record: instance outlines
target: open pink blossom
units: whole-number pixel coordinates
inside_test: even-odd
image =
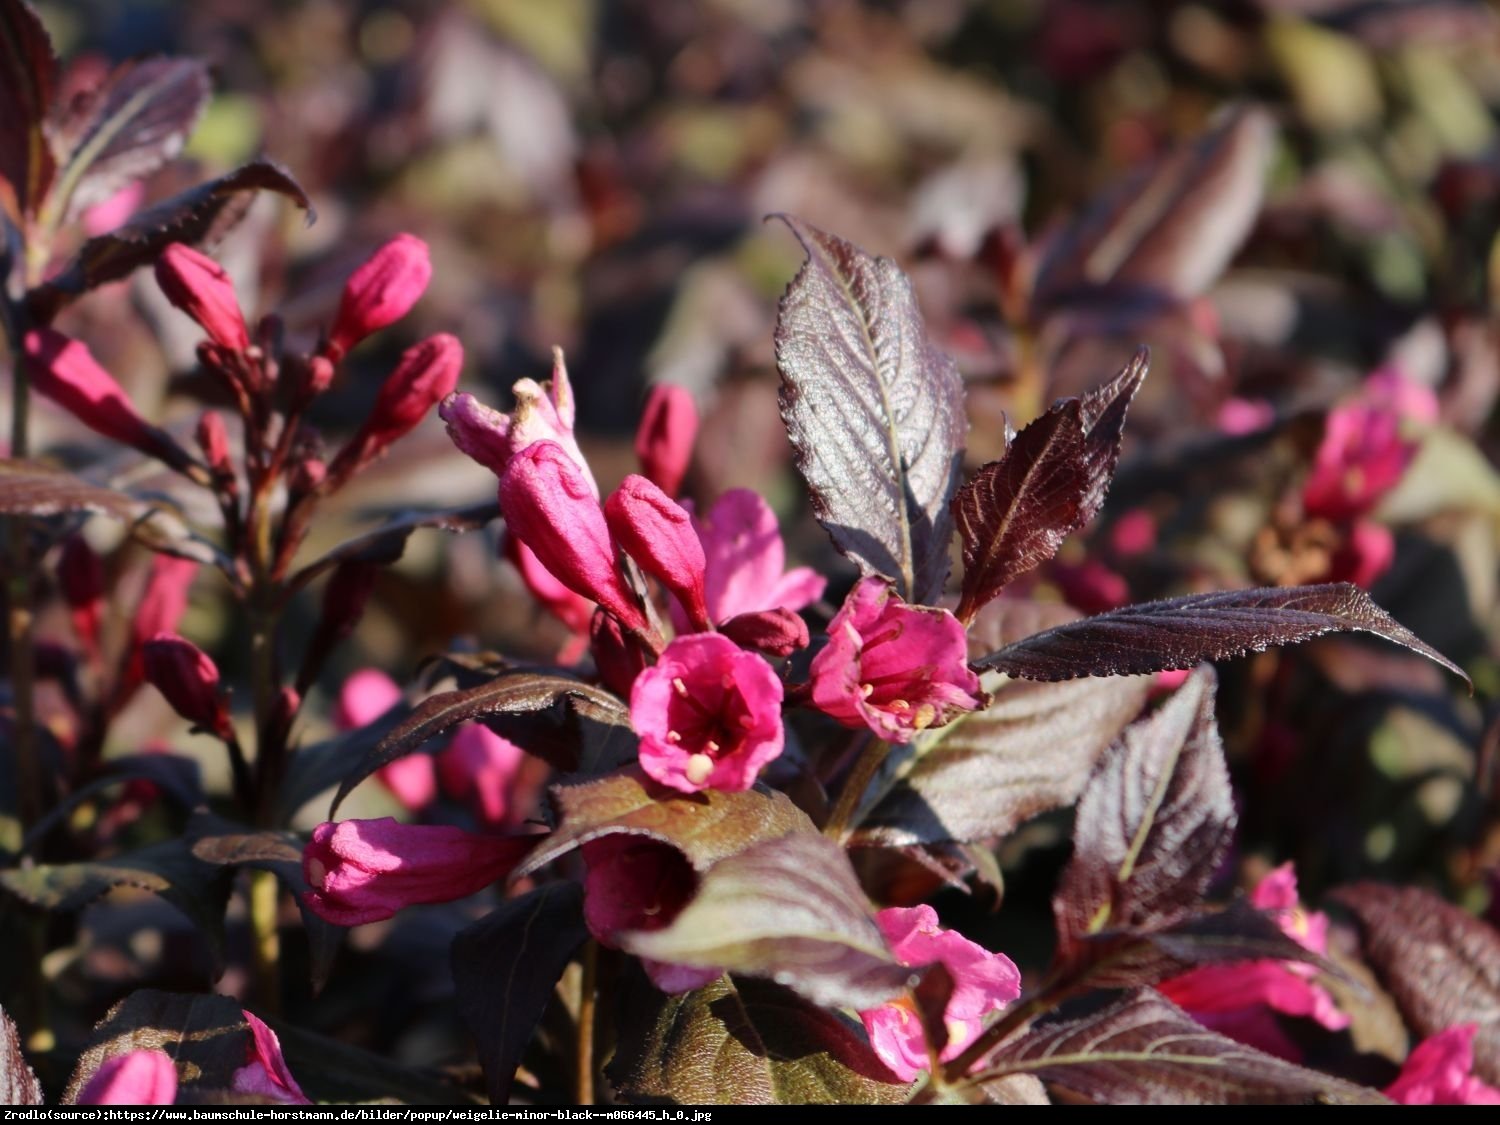
[[[922,730],[946,724],[959,714],[976,709],[982,703],[978,677],[967,667],[966,636],[961,623],[947,610],[906,604],[882,578],[870,577],[857,583],[829,626],[829,642],[811,664],[812,696],[816,706],[849,727],[867,726],[885,740],[904,744]]]
[[[1326,581],[1349,582],[1367,588],[1389,568],[1395,558],[1395,541],[1391,530],[1384,525],[1368,520],[1356,520],[1348,530],[1344,540],[1334,552],[1330,561]]]
[[[175,1102],[178,1080],[174,1060],[165,1052],[158,1049],[142,1049],[115,1056],[104,1061],[84,1085],[76,1098],[76,1104],[92,1106],[119,1105],[171,1105]]]
[[[954,987],[943,1015],[950,1040],[939,1056],[945,1062],[957,1057],[980,1036],[987,1014],[1000,1010],[1020,996],[1020,973],[1014,963],[1002,953],[992,953],[958,933],[941,928],[934,908],[924,904],[911,908],[890,908],[880,911],[876,921],[900,964],[918,967],[940,962],[951,976]],[[908,999],[902,998],[860,1013],[876,1054],[901,1081],[910,1081],[929,1068],[929,1057],[920,1018]]]
[[[1473,1043],[1479,1027],[1474,1022],[1451,1027],[1426,1039],[1411,1051],[1397,1078],[1384,1092],[1393,1100],[1404,1105],[1500,1105],[1500,1091],[1473,1075],[1474,1058]]]
[[[247,1010],[242,1012],[249,1026],[252,1037],[249,1062],[234,1073],[231,1083],[231,1091],[272,1099],[280,1104],[299,1105],[313,1104],[305,1095],[286,1064],[275,1032],[262,1021]]]
[[[752,786],[761,769],[780,755],[785,745],[781,711],[782,684],[764,658],[741,649],[723,635],[709,633],[679,637],[666,647],[655,665],[637,675],[630,696],[631,723],[640,738],[639,758],[643,770],[658,782],[685,793],[704,789],[745,790]]]
[[[1439,409],[1431,391],[1387,368],[1370,376],[1356,398],[1333,408],[1327,415],[1323,437],[1303,489],[1303,506],[1308,515],[1340,523],[1368,514],[1401,479],[1416,452],[1418,443],[1402,434],[1403,422],[1432,423]]]
[[[725,492],[694,525],[703,547],[705,559],[705,599],[709,617],[716,625],[741,614],[781,608],[797,611],[820,598],[827,581],[807,566],[785,571],[785,551],[776,516],[764,499],[753,490],[735,489]],[[687,627],[686,616],[674,612],[674,622],[681,630]]]
[[[1348,1027],[1350,1018],[1338,1009],[1329,993],[1314,981],[1315,967],[1302,962],[1264,959],[1233,964],[1204,966],[1160,983],[1159,990],[1207,1027],[1236,1040],[1290,1061],[1301,1061],[1301,1051],[1279,1025],[1277,1014],[1311,1019],[1331,1031]],[[1298,903],[1295,871],[1290,863],[1278,867],[1259,882],[1250,897],[1255,907],[1272,912],[1284,932],[1309,951],[1320,954],[1326,952],[1328,919],[1323,913],[1305,911]]]
[[[303,874],[311,890],[303,897],[310,908],[322,918],[339,925],[352,926],[389,918],[406,906],[450,901],[474,894],[505,876],[535,842],[529,837],[480,836],[451,826],[423,826],[402,824],[391,818],[322,823],[315,828],[303,856]]]
[[[333,714],[335,725],[345,732],[369,726],[402,700],[402,691],[391,678],[377,669],[367,668],[352,673],[343,683]],[[424,809],[437,798],[437,783],[434,762],[430,755],[418,753],[395,759],[378,769],[375,776],[406,809],[417,811]]]

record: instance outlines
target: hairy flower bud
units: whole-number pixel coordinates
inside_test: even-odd
[[[390,325],[405,315],[422,295],[430,281],[432,270],[427,244],[414,236],[403,232],[381,247],[351,275],[346,284],[330,336],[327,351],[336,359],[372,333]]]
[[[677,496],[690,463],[699,424],[697,409],[692,394],[683,387],[659,382],[649,392],[635,440],[635,450],[645,476],[670,496]]]
[[[217,667],[209,656],[186,639],[172,633],[162,633],[146,643],[143,652],[145,678],[163,694],[177,713],[194,724],[223,738],[229,738],[232,732],[227,705],[220,690],[220,677]]]
[[[245,352],[250,346],[249,334],[231,279],[221,265],[210,258],[180,243],[174,243],[165,250],[155,264],[155,276],[160,287],[172,304],[186,313],[203,328],[213,342],[223,348],[235,352]]]
[[[338,454],[328,469],[330,477],[339,483],[378,456],[391,444],[413,429],[431,408],[450,394],[457,383],[463,361],[463,345],[452,335],[438,334],[425,340],[407,350],[381,388],[370,414],[361,428]]]
[[[184,470],[193,463],[191,457],[165,432],[143,420],[116,380],[96,362],[86,345],[47,327],[28,331],[22,344],[35,390],[60,405],[95,432],[164,462],[174,469]]]
[[[646,477],[630,474],[609,498],[604,509],[609,529],[618,545],[677,598],[695,628],[701,631],[711,629],[705,598],[705,558],[703,549],[688,513]]]
[[[721,624],[718,629],[727,637],[742,648],[751,649],[772,657],[784,657],[807,646],[810,641],[809,631],[801,616],[789,609],[777,608],[738,615]]]

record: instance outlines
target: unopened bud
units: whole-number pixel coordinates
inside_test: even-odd
[[[249,335],[232,282],[223,267],[208,257],[180,243],[173,243],[156,262],[155,273],[159,285],[172,304],[192,317],[216,344],[231,351],[244,353],[250,346]]]
[[[698,413],[692,394],[684,388],[670,384],[660,383],[653,386],[648,396],[635,440],[635,449],[644,475],[671,497],[677,496],[690,463],[699,423]]]
[[[709,630],[711,626],[705,602],[705,557],[702,545],[688,513],[646,477],[630,474],[605,504],[605,513],[609,528],[619,546],[676,597],[697,630]]]
[[[145,678],[163,694],[176,712],[195,725],[226,739],[231,733],[228,710],[219,688],[220,678],[218,670],[211,658],[186,639],[171,633],[162,633],[147,642],[143,650]]]
[[[400,234],[379,249],[353,273],[346,284],[330,336],[327,351],[334,358],[340,357],[368,335],[395,322],[407,313],[427,288],[432,271],[428,248],[423,241],[409,234]]]
[[[435,405],[454,391],[463,362],[463,345],[452,335],[440,334],[427,339],[407,350],[383,385],[367,420],[336,457],[330,467],[330,478],[339,483],[378,456],[391,444],[414,428]]]
[[[772,657],[784,657],[807,646],[810,640],[808,627],[799,614],[785,608],[777,608],[770,610],[751,612],[736,616],[721,624],[718,630],[740,647],[757,651]]]

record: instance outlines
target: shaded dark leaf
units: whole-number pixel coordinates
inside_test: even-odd
[[[952,840],[975,841],[1006,835],[1027,819],[1074,802],[1091,773],[1097,758],[1141,710],[1151,681],[1145,677],[1118,677],[1053,684],[1009,683],[996,687],[991,705],[915,740],[911,755],[897,767],[888,790],[860,821],[853,842],[896,846]]]
[[[579,883],[553,882],[506,903],[480,921],[464,929],[453,940],[451,959],[459,1014],[477,1042],[492,1105],[508,1104],[516,1068],[540,1021],[559,977],[588,934],[582,915],[583,892]]]
[[[1121,183],[1051,242],[1037,268],[1032,304],[1041,315],[1105,287],[1116,293],[1141,292],[1184,301],[1200,295],[1223,270],[1247,234],[1260,209],[1267,167],[1275,133],[1269,113],[1248,105],[1229,112],[1213,130],[1175,150]]]
[[[176,1060],[179,1077],[185,1084],[213,1090],[229,1090],[235,1071],[247,1064],[252,1050],[252,1036],[238,1003],[229,997],[215,995],[179,994],[147,989],[136,991],[114,1006],[96,1027],[67,1085],[62,1101],[73,1105],[83,1087],[104,1062],[136,1050],[160,1049]]]
[[[50,911],[77,911],[117,887],[133,887],[151,892],[173,905],[191,920],[209,940],[216,963],[223,964],[223,918],[230,892],[229,872],[193,856],[188,840],[180,838],[164,841],[112,859],[61,864],[40,864],[0,871],[0,887],[27,905]]]
[[[678,849],[700,874],[721,859],[737,854],[757,842],[813,829],[808,817],[782,792],[755,789],[739,792],[708,789],[693,795],[684,795],[648,780],[637,767],[610,776],[555,785],[548,791],[556,812],[557,826],[515,871],[517,877],[529,874],[589,840],[614,833],[646,836]]]
[[[679,1104],[888,1104],[905,1102],[908,1090],[879,1062],[860,1033],[837,1013],[813,1006],[793,992],[767,981],[722,977],[701,989],[668,997],[641,983],[625,997],[626,1020],[617,1051],[605,1070],[615,1089],[632,1102]]]
[[[889,952],[844,849],[806,823],[805,830],[756,843],[714,864],[702,874],[696,893],[666,928],[648,931],[623,931],[615,936],[621,948],[656,961],[768,977],[818,1004],[863,1009],[877,1006],[899,994],[911,980],[913,971],[897,963]]]
[[[396,1063],[388,1057],[324,1036],[283,1019],[266,1019],[277,1036],[290,1071],[309,1098],[316,1102],[342,1104],[385,1100],[407,1105],[440,1105],[459,1106],[477,1104],[480,1099],[435,1071]]]
[[[71,473],[29,460],[0,459],[0,513],[46,516],[75,511],[90,511],[128,521],[137,516],[139,505],[133,498],[121,492],[85,481]]]
[[[11,1106],[38,1106],[44,1104],[40,1083],[22,1053],[20,1033],[8,1014],[0,1008],[0,1104]]]
[[[781,300],[775,334],[777,363],[782,378],[780,405],[799,469],[810,488],[814,512],[839,549],[865,572],[888,576],[907,600],[930,604],[941,591],[949,567],[950,499],[957,484],[966,427],[961,379],[952,361],[929,341],[908,280],[892,260],[869,256],[851,244],[790,217],[781,215],[809,256]]]
[[[1355,913],[1360,923],[1362,950],[1415,1033],[1424,1038],[1458,1024],[1476,1023],[1479,1029],[1474,1042],[1475,1072],[1489,1084],[1500,1084],[1500,934],[1491,926],[1424,889],[1362,883],[1336,890],[1331,897]]]
[[[1075,970],[1098,958],[1100,949],[1091,939],[1110,932],[1143,933],[1164,930],[1182,920],[1200,901],[1232,841],[1236,816],[1228,774],[1214,716],[1214,674],[1206,667],[1193,674],[1165,705],[1151,716],[1127,728],[1120,741],[1105,754],[1079,800],[1072,857],[1052,901],[1058,934],[1057,961]]]
[[[979,1080],[983,1082],[1027,1072],[1074,1096],[1103,1104],[1389,1104],[1380,1093],[1267,1055],[1206,1029],[1157,993],[1145,989],[1088,1016],[1037,1026],[1002,1048]]]
[[[33,211],[50,184],[55,168],[52,155],[43,134],[43,126],[54,92],[57,60],[46,31],[33,8],[22,0],[0,0],[0,175],[8,184],[14,201],[4,200],[4,185],[0,185],[0,199],[21,226],[21,216]]]
[[[50,137],[59,168],[56,186],[48,199],[48,212],[65,222],[85,209],[106,200],[131,183],[149,175],[178,154],[198,120],[211,92],[207,68],[197,60],[161,57],[121,63],[98,88],[74,100]]]
[[[1092,520],[1101,507],[1117,464],[1127,408],[1145,377],[1149,356],[1143,348],[1112,381],[1081,398],[1062,400],[1023,429],[1010,444],[1003,457],[982,467],[954,497],[951,510],[963,545],[964,575],[957,616],[967,622],[1011,581],[1053,557],[1066,537]]]
[[[330,817],[356,785],[384,765],[415,750],[433,738],[466,721],[480,721],[566,772],[597,771],[633,757],[635,741],[624,704],[610,693],[567,676],[516,672],[473,687],[434,695],[417,706],[371,749],[359,757],[346,771],[330,809]],[[567,727],[568,737],[537,738],[543,730]]]
[[[242,219],[258,191],[274,191],[291,199],[312,216],[310,200],[289,172],[270,160],[257,160],[219,178],[199,185],[135,215],[115,231],[85,241],[77,256],[50,280],[28,295],[33,318],[47,323],[62,305],[99,285],[124,278],[143,265],[150,264],[169,244],[213,244]]]
[[[498,505],[492,502],[436,512],[428,511],[400,515],[363,534],[345,542],[296,573],[288,584],[288,595],[305,586],[320,574],[343,562],[354,560],[390,566],[403,556],[406,542],[413,532],[425,528],[457,533],[479,529],[499,516]]]
[[[974,667],[1034,680],[1057,681],[1086,676],[1128,675],[1191,668],[1204,661],[1226,659],[1278,645],[1298,643],[1332,632],[1367,631],[1429,658],[1468,681],[1464,672],[1381,610],[1363,590],[1347,582],[1312,586],[1237,590],[1193,595],[1133,605],[1045,630],[974,661]]]
[[[47,814],[31,826],[22,844],[22,852],[28,851],[78,806],[110,788],[135,780],[148,781],[160,788],[165,795],[187,810],[204,801],[199,767],[197,762],[181,755],[166,753],[143,753],[112,758],[105,763],[100,775],[90,782],[74,790],[50,808]]]

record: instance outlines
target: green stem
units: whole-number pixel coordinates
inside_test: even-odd
[[[249,910],[252,934],[252,958],[254,969],[254,985],[260,1010],[264,1014],[279,1014],[281,997],[279,964],[280,947],[278,923],[279,887],[275,874],[269,871],[254,870],[249,873]]]
[[[840,842],[845,842],[854,817],[859,810],[864,795],[890,752],[890,744],[882,740],[873,740],[861,750],[844,782],[835,805],[824,828],[824,834]]]

